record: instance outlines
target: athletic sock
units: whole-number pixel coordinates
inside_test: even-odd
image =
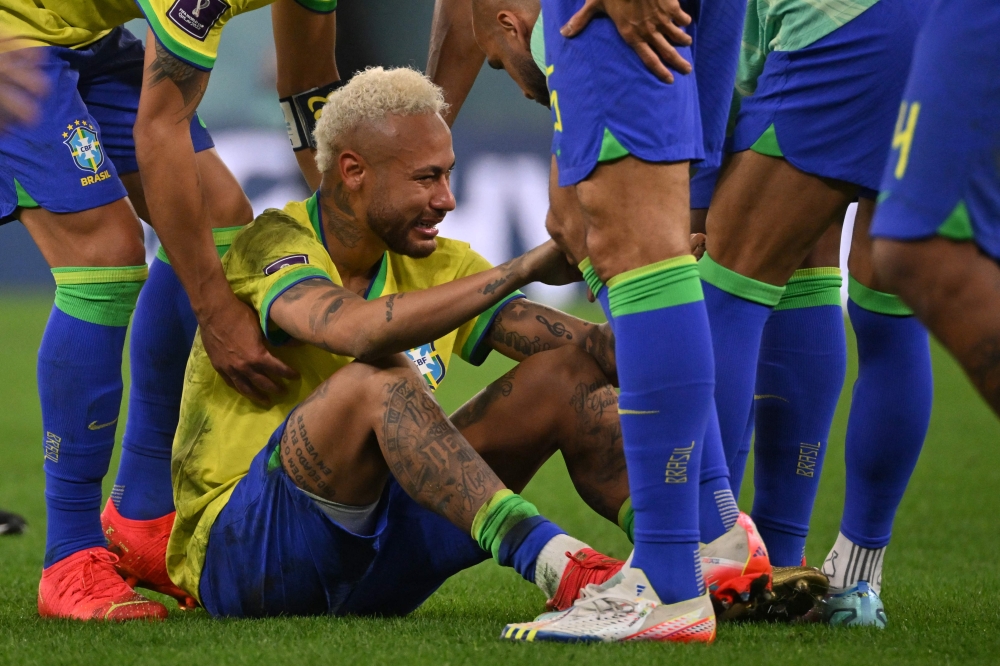
[[[614,323],[608,299],[608,288],[599,277],[593,267],[589,257],[582,260],[578,265],[581,272],[592,293],[601,306],[606,318],[613,330],[614,328]]]
[[[174,511],[170,470],[171,450],[178,417],[185,370],[197,324],[189,299],[161,247],[150,268],[149,277],[139,296],[132,327],[130,346],[131,381],[127,420],[122,443],[122,454],[111,499],[123,517],[136,520],[153,520]],[[228,249],[234,236],[243,227],[232,227],[212,230],[220,258]]]
[[[702,455],[701,471],[699,489],[699,526],[701,543],[710,543],[730,530],[736,523],[739,516],[739,509],[729,483],[729,468],[726,462],[719,431],[718,418],[713,409],[706,432]]]
[[[894,518],[919,456],[927,431],[932,407],[933,383],[928,332],[897,297],[870,289],[850,279],[848,309],[857,340],[859,368],[854,388],[846,438],[846,495],[841,530],[853,543],[866,548],[881,548],[889,543]]]
[[[868,548],[855,544],[840,531],[836,542],[823,564],[822,571],[830,579],[830,592],[834,594],[840,593],[850,588],[860,581],[865,581],[879,595],[881,591],[883,558],[886,547]]]
[[[631,497],[628,497],[619,509],[617,522],[619,526],[631,542],[634,544],[634,512],[631,501]]]
[[[535,506],[508,489],[502,489],[480,507],[474,519],[471,532],[472,536],[483,549],[490,552],[499,565],[513,567],[526,581],[535,582],[536,563],[544,547],[555,537],[565,533],[561,528],[541,516]]]
[[[840,292],[842,281],[839,268],[814,268],[795,271],[782,297],[765,326],[760,347],[754,405],[755,438],[754,499],[752,517],[767,548],[772,564],[776,566],[799,566],[802,560],[832,423],[846,374],[846,335]]]
[[[38,353],[37,379],[42,413],[47,530],[44,566],[49,566],[80,550],[105,545],[100,519],[103,478],[107,473],[113,448],[123,389],[121,370],[123,349],[127,326],[148,269],[144,266],[115,268],[56,268],[52,270],[56,283],[55,301]]]
[[[708,323],[696,262],[692,256],[682,256],[628,271],[609,280],[609,301],[615,324],[617,361],[621,389],[619,408],[634,518],[634,566],[643,570],[661,601],[671,603],[699,596],[703,591],[698,544],[700,532],[698,506],[702,444],[711,413],[714,369]]]
[[[741,451],[749,448],[749,434],[751,430],[754,387],[762,332],[774,306],[778,303],[785,288],[767,284],[739,274],[718,264],[706,253],[698,264],[704,287],[706,307],[711,325],[712,344],[715,356],[716,379],[715,398],[723,446],[730,469],[730,482],[733,493],[738,498],[745,464]]]
[[[546,543],[537,556],[533,577],[535,583],[546,595],[548,599],[554,598],[565,571],[570,562],[567,553],[573,554],[589,545],[566,534],[557,534]]]

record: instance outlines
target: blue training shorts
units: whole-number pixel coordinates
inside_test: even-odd
[[[596,16],[581,34],[571,39],[562,36],[558,30],[583,4],[583,0],[542,0],[547,73],[554,130],[552,149],[558,164],[560,186],[573,185],[587,178],[600,161],[623,156],[627,153],[648,162],[670,162],[702,159],[704,153],[695,76],[675,74],[674,84],[664,84],[649,71],[629,45],[622,39],[609,17]],[[693,59],[690,47],[679,47],[678,52],[689,61]],[[621,148],[614,149],[615,139]]]
[[[919,39],[882,182],[882,191],[871,231],[873,236],[902,240],[918,240],[938,235],[955,240],[974,241],[983,252],[1000,262],[1000,5],[993,0],[938,0]]]
[[[267,444],[254,459],[246,476],[237,483],[229,500],[211,529],[200,585],[201,604],[214,616],[253,617],[284,615],[354,614],[369,615],[405,615],[420,606],[447,578],[490,557],[469,535],[438,515],[421,507],[391,478],[379,502],[376,527],[372,536],[359,536],[340,526],[315,505],[314,501],[297,488],[282,467],[277,454],[285,427],[284,422],[271,436]]]
[[[742,99],[733,136],[733,153],[750,149],[773,124],[781,155],[797,168],[809,174],[845,181],[870,191],[861,193],[870,197],[879,187],[918,31],[926,18],[931,0],[881,0],[849,22],[806,47],[793,51],[775,51],[768,54],[754,94]]]
[[[118,175],[138,171],[133,134],[142,83],[144,51],[142,43],[125,28],[117,27],[101,40],[82,48],[33,47],[42,53],[40,67],[47,81],[48,92],[41,102],[38,116],[32,124],[8,127],[0,136],[0,219],[9,217],[18,206],[39,206],[51,212],[68,213],[86,210],[111,203],[127,195]],[[195,153],[210,148],[215,144],[196,115],[191,124],[191,134]]]

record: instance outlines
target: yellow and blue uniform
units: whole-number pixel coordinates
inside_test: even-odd
[[[258,406],[229,387],[214,370],[198,337],[188,363],[178,429],[175,437],[172,470],[177,516],[168,549],[168,569],[173,581],[199,598],[208,611],[217,615],[254,615],[362,612],[362,607],[348,602],[349,597],[375,604],[374,593],[354,593],[369,585],[372,576],[400,581],[386,591],[380,612],[407,612],[418,605],[449,575],[486,557],[474,540],[446,520],[417,506],[392,480],[384,494],[374,535],[359,536],[336,524],[294,485],[277,460],[277,450],[288,414],[330,376],[353,360],[307,344],[283,344],[288,338],[269,318],[270,305],[286,290],[303,281],[321,279],[340,284],[340,276],[326,249],[316,195],[305,202],[290,202],[283,211],[268,210],[240,233],[222,263],[235,294],[257,311],[273,353],[301,374],[271,407]],[[394,293],[424,289],[488,269],[491,265],[462,242],[439,238],[437,250],[427,258],[415,259],[387,252],[365,295],[369,300]],[[433,389],[444,379],[453,354],[479,365],[491,350],[485,338],[496,312],[519,294],[514,294],[452,332],[409,352]],[[377,572],[365,574],[374,561]]]
[[[7,128],[0,138],[0,220],[10,217],[17,207],[40,207],[56,213],[78,212],[110,203],[127,195],[118,175],[137,171],[133,132],[142,83],[144,49],[140,41],[122,26],[128,21],[145,17],[157,40],[174,56],[201,70],[210,70],[214,64],[222,29],[232,16],[261,7],[274,0],[98,0],[0,0],[0,33],[6,41],[3,48],[36,48],[42,51],[40,68],[49,86],[36,121]],[[196,152],[213,147],[212,139],[196,115],[191,124],[192,143]],[[313,11],[326,12],[336,9],[336,0],[298,0]]]
[[[554,128],[552,151],[558,164],[560,186],[573,185],[587,178],[600,162],[614,160],[630,154],[645,161],[656,162],[699,160],[705,156],[695,76],[676,74],[674,84],[664,84],[649,71],[629,45],[622,39],[610,17],[599,15],[593,19],[583,33],[571,39],[562,36],[558,30],[583,5],[583,0],[541,0],[542,20],[535,30],[541,27],[544,37],[544,54],[535,38],[535,56],[547,77]],[[690,61],[692,57],[691,47],[677,47],[678,53]]]
[[[1000,169],[996,158],[1000,153],[1000,81],[997,55],[1000,51],[1000,7],[987,0],[939,0],[920,38],[892,137],[892,150],[884,171],[879,204],[872,228],[873,236],[901,240],[920,240],[938,235],[952,240],[975,242],[981,250],[996,261],[1000,261]]]

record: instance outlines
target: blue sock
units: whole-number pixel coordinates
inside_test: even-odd
[[[757,373],[755,403],[755,492],[752,517],[767,548],[774,566],[797,566],[801,564],[833,419],[846,375],[846,341],[843,311],[840,302],[841,275],[838,267],[797,270],[788,283],[784,295],[766,324],[762,338]]]
[[[711,414],[714,370],[708,324],[695,258],[685,255],[620,274],[609,281],[609,294],[617,341],[616,349],[621,390],[619,407],[634,517],[635,548],[632,565],[643,571],[663,603],[673,603],[699,596],[704,590],[698,547],[700,533],[698,504],[702,445]]]
[[[501,541],[498,562],[503,566],[509,566],[513,568],[528,582],[535,582],[536,561],[544,546],[553,538],[565,532],[555,524],[539,515],[521,521],[508,531]]]
[[[736,524],[739,514],[739,510],[729,483],[729,468],[726,462],[719,431],[718,420],[713,408],[707,428],[702,452],[699,505],[700,542],[710,543],[727,532]]]
[[[593,267],[589,258],[585,258],[578,266],[582,273],[589,288],[602,308],[604,314],[613,331],[614,323],[610,307],[608,296],[608,288],[599,277]]]
[[[847,474],[845,504],[841,532],[854,543],[865,548],[881,548],[888,544],[895,515],[920,453],[927,432],[932,404],[933,380],[927,331],[897,297],[872,290],[851,280],[848,309],[857,339],[859,359],[858,377],[854,387],[846,441],[846,458]]]
[[[131,360],[131,382],[127,422],[122,444],[122,453],[112,497],[119,512],[125,518],[143,520],[158,518],[174,511],[170,468],[171,452],[178,416],[185,369],[197,325],[190,303],[171,266],[156,258],[150,267],[149,278],[140,293],[132,325],[130,356]]]
[[[706,253],[698,265],[704,285],[705,300],[711,327],[712,343],[715,356],[716,378],[715,398],[722,440],[727,462],[730,466],[730,480],[734,494],[738,496],[746,459],[741,454],[741,450],[748,447],[752,418],[754,388],[761,336],[772,309],[779,301],[784,289],[743,276],[718,264]]]
[[[122,354],[128,321],[146,273],[146,266],[118,268],[60,268],[52,270],[57,282],[55,302],[38,352],[37,381],[42,411],[44,467],[46,482],[47,533],[44,566],[49,566],[80,550],[106,545],[100,521],[103,476],[107,473],[113,448],[123,389],[121,372]]]

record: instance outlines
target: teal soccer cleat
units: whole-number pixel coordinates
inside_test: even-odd
[[[886,628],[887,621],[884,605],[878,594],[864,581],[858,581],[854,586],[841,593],[828,596],[821,602],[822,621],[834,626],[874,626],[882,629]]]

